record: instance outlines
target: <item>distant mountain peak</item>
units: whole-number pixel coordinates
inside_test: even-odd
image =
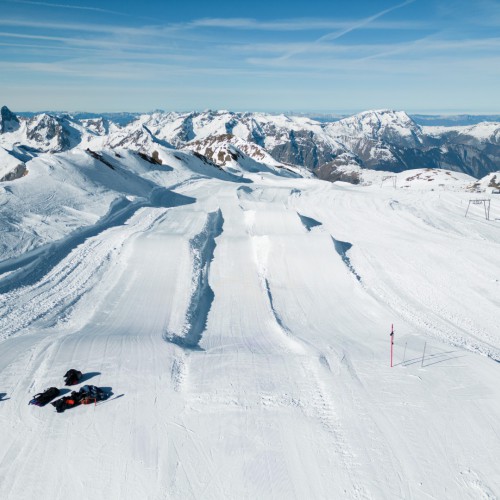
[[[20,126],[19,120],[15,114],[11,112],[7,106],[3,106],[0,110],[0,133],[12,132],[17,130]]]
[[[339,138],[342,142],[352,145],[353,141],[358,142],[364,138],[371,141],[393,143],[398,146],[411,147],[413,148],[422,143],[422,129],[406,112],[386,109],[366,111],[327,125],[326,129],[334,136]]]
[[[412,126],[419,127],[416,123],[405,111],[401,111],[389,109],[380,109],[376,110],[370,110],[359,113],[349,117],[344,118],[338,122],[346,123],[354,121],[364,121],[377,119],[385,124],[400,123],[406,125],[411,124]]]

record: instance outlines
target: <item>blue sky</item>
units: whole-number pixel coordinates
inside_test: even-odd
[[[311,112],[352,112],[376,108],[391,108],[424,113],[500,113],[500,0],[367,0],[293,1],[164,1],[0,0],[0,102],[14,110],[129,111],[215,109]]]

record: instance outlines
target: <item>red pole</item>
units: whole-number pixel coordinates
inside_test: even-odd
[[[391,342],[390,361],[390,366],[393,367],[393,351],[394,339],[394,335],[393,324],[391,324],[391,331],[390,336]]]

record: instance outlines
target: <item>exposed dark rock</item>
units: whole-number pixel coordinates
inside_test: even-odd
[[[154,151],[152,155],[152,156],[142,152],[138,152],[137,154],[144,160],[152,164],[162,165],[162,161],[159,157],[157,151]]]
[[[12,132],[18,130],[20,126],[20,122],[16,115],[9,110],[5,105],[0,110],[0,133]]]
[[[99,161],[113,170],[115,170],[115,168],[109,161],[104,158],[102,154],[98,153],[87,148],[86,151],[90,156]]]
[[[329,163],[323,165],[315,170],[315,175],[316,174],[318,178],[332,182],[339,181],[347,182],[353,184],[360,184],[360,176],[357,171],[353,171],[345,170],[336,166],[334,163]]]
[[[193,155],[199,159],[203,161],[203,163],[204,163],[211,166],[223,171],[223,169],[218,165],[209,159],[205,156],[195,151],[192,151]]]
[[[3,177],[1,179],[0,177],[0,182],[9,181],[15,180],[27,175],[28,171],[25,164],[24,163],[20,163],[20,164]]]
[[[71,143],[68,131],[64,129],[62,123],[64,119],[45,114],[37,115],[30,119],[27,124],[27,130],[26,135],[29,140],[38,144],[43,148],[50,148],[50,152],[56,152],[66,150],[71,147]]]
[[[275,147],[268,152],[279,162],[305,166],[312,170],[317,168],[322,165],[331,161],[338,155],[344,151],[334,148],[328,146],[321,141],[314,137],[313,132],[304,130],[305,131],[290,131],[287,141]]]

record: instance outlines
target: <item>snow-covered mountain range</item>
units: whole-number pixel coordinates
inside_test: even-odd
[[[77,146],[84,149],[123,148],[146,152],[156,143],[168,147],[194,150],[220,166],[225,166],[235,154],[257,162],[295,169],[302,167],[324,180],[350,179],[350,172],[360,168],[394,172],[422,168],[440,168],[466,173],[478,178],[498,169],[500,162],[500,123],[487,122],[469,126],[443,127],[419,126],[406,112],[385,110],[368,111],[331,123],[323,123],[309,118],[259,113],[238,113],[226,111],[211,111],[184,113],[172,112],[159,112],[141,115],[128,123],[120,125],[105,117],[74,118],[69,115],[55,115],[44,113],[26,118],[17,116],[4,106],[0,115],[0,147],[21,162],[42,152],[59,152],[69,150]]]

